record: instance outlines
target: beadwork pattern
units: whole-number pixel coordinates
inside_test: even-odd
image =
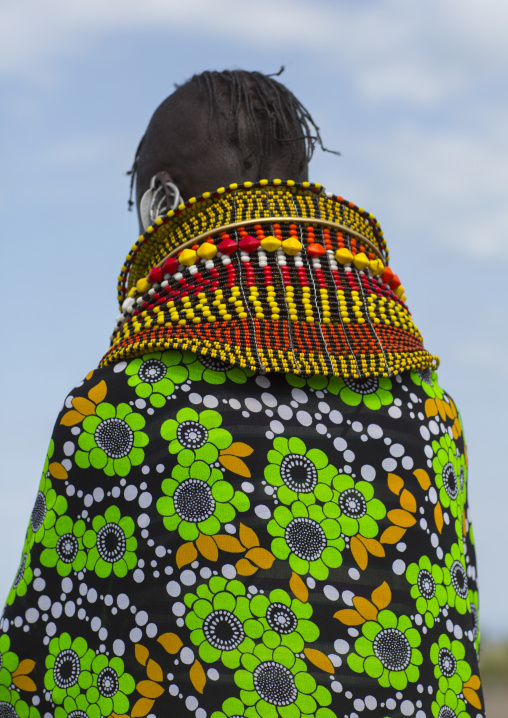
[[[388,265],[388,251],[378,221],[362,209],[338,197],[328,195],[316,184],[264,180],[207,193],[155,222],[131,249],[119,279],[119,299],[123,308],[102,366],[159,349],[181,348],[260,372],[292,372],[300,375],[317,374],[359,378],[394,375],[408,369],[424,369],[437,365],[438,359],[427,352],[406,304],[403,286]],[[207,233],[212,233],[204,242],[192,244],[192,238]],[[323,221],[344,226],[342,230],[319,223]],[[220,229],[234,222],[239,224],[227,232]],[[191,246],[178,251],[178,246],[190,242]]]

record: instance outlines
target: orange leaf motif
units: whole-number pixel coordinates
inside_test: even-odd
[[[336,618],[346,625],[352,626],[359,625],[365,623],[365,619],[355,610],[351,609],[342,609],[334,614],[334,618]]]
[[[159,682],[163,681],[163,672],[159,664],[152,659],[149,659],[147,667],[147,675],[150,680]]]
[[[234,442],[228,447],[220,451],[220,456],[227,455],[233,455],[239,457],[244,457],[248,456],[253,453],[254,449],[248,445],[242,442]]]
[[[435,400],[430,398],[426,400],[425,405],[425,414],[429,417],[435,417],[438,412],[437,406]]]
[[[221,550],[233,553],[238,553],[246,551],[243,545],[234,537],[226,534],[218,534],[213,537],[217,545]]]
[[[431,485],[431,481],[427,472],[423,469],[416,469],[413,473],[417,479],[419,483],[421,488],[426,491]]]
[[[89,390],[88,395],[89,399],[96,404],[102,402],[106,396],[107,392],[107,387],[106,382],[103,380],[95,386]]]
[[[362,536],[358,535],[358,538],[372,555],[379,557],[385,557],[385,551],[383,547],[378,540],[374,539],[369,539]]]
[[[396,526],[391,526],[384,531],[380,539],[381,543],[396,544],[404,535],[407,530]]]
[[[218,559],[218,549],[216,544],[213,538],[204,534],[200,534],[195,542],[195,544],[202,556],[208,560],[215,561]]]
[[[358,612],[367,620],[376,620],[378,614],[378,610],[371,601],[363,597],[355,596],[353,599],[353,603]]]
[[[383,582],[380,586],[373,591],[371,595],[372,600],[379,610],[381,610],[388,606],[391,600],[391,591],[389,586],[387,582]]]
[[[35,666],[35,661],[31,659],[23,659],[19,664],[17,668],[12,675],[15,676],[21,675],[25,675],[31,672]]]
[[[251,478],[251,473],[244,461],[236,456],[226,454],[226,455],[219,455],[219,461],[225,468],[234,473],[247,478]]]
[[[257,534],[250,528],[241,523],[240,522],[239,531],[240,541],[246,548],[250,548],[254,547],[259,546],[259,540]]]
[[[85,416],[91,415],[95,414],[96,408],[95,404],[91,401],[83,397],[74,397],[71,403],[76,410]]]
[[[73,426],[81,422],[85,418],[82,414],[75,410],[70,410],[64,414],[60,422],[63,426]]]
[[[417,508],[417,503],[415,498],[413,494],[406,489],[404,489],[400,497],[400,504],[402,508],[410,512],[416,512]]]
[[[154,704],[155,700],[150,700],[146,698],[140,698],[135,704],[132,710],[131,714],[131,718],[142,718],[148,714]]]
[[[299,575],[292,571],[292,576],[290,580],[290,586],[291,590],[297,599],[304,603],[308,601],[308,589],[307,587]]]
[[[463,684],[464,688],[469,688],[474,690],[478,690],[480,687],[481,683],[480,678],[476,675],[473,674],[468,681]]]
[[[86,380],[90,380],[93,375],[95,370],[91,370],[86,376],[85,378]]]
[[[139,693],[143,696],[150,699],[154,699],[160,696],[165,690],[157,683],[153,681],[149,680],[144,680],[139,682],[136,686]]]
[[[441,533],[443,528],[444,521],[442,508],[440,502],[438,501],[434,509],[434,519],[439,533]]]
[[[474,689],[468,688],[463,687],[463,694],[465,699],[472,705],[477,709],[481,709],[482,705],[478,695]]]
[[[397,526],[405,528],[412,526],[416,523],[416,518],[406,511],[402,509],[395,509],[388,512],[388,518],[391,522]]]
[[[244,558],[240,558],[237,562],[235,566],[238,573],[245,576],[252,575],[258,570],[258,567],[253,565],[251,562]]]
[[[49,464],[48,469],[52,477],[56,479],[65,480],[68,478],[68,474],[66,470],[60,462],[53,462]]]
[[[359,567],[363,570],[367,567],[368,561],[368,554],[367,550],[362,542],[355,536],[353,536],[350,541],[350,546],[353,556]]]
[[[183,644],[182,640],[174,633],[166,633],[161,635],[157,640],[164,648],[167,652],[171,654],[175,654],[179,651]]]
[[[446,419],[446,404],[442,399],[436,398],[436,404],[441,418],[444,422]]]
[[[35,682],[29,677],[25,675],[20,675],[13,678],[13,682],[16,686],[22,690],[29,692],[34,692],[37,688]]]
[[[404,485],[404,482],[402,478],[395,474],[389,473],[387,478],[388,480],[388,484],[389,488],[394,494],[399,495]]]
[[[194,687],[199,693],[203,693],[204,688],[206,683],[206,675],[204,670],[200,662],[196,659],[190,669],[189,673],[191,681]]]
[[[247,552],[246,557],[255,564],[261,568],[266,569],[270,568],[274,562],[275,558],[269,551],[263,548],[256,547],[251,549]]]
[[[464,508],[462,515],[462,528],[464,536],[467,535],[466,513]]]
[[[197,558],[197,550],[193,542],[188,542],[181,545],[178,549],[176,555],[176,561],[178,568],[191,563]]]
[[[304,651],[305,655],[309,661],[315,665],[315,666],[329,674],[335,674],[335,668],[326,654],[316,649],[306,648]]]
[[[454,418],[456,414],[454,414],[454,409],[451,405],[448,401],[448,400],[444,402],[444,408],[446,415],[449,419],[453,419]]]
[[[146,665],[149,655],[149,650],[144,646],[140,644],[135,644],[135,656],[137,661],[142,665]]]

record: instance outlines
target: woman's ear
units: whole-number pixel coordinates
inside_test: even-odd
[[[150,181],[150,186],[142,196],[139,205],[139,215],[140,223],[144,232],[160,216],[168,212],[175,209],[184,201],[178,188],[167,171],[162,171],[153,176]]]

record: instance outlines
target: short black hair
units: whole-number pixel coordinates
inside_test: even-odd
[[[273,78],[283,73],[284,67],[275,75],[266,75],[260,72],[240,70],[208,71],[195,75],[181,85],[176,85],[175,92],[194,84],[202,96],[206,96],[208,101],[208,120],[210,126],[215,123],[219,131],[229,132],[232,145],[243,149],[237,119],[240,113],[244,115],[249,136],[249,153],[256,153],[260,168],[268,164],[275,144],[284,145],[289,149],[288,170],[295,179],[303,178],[317,143],[325,151],[319,129],[309,112],[290,90]],[[134,183],[139,171],[144,145],[149,135],[150,124],[137,149],[133,165],[129,173],[131,177],[129,208],[133,206],[132,198]],[[154,116],[163,111],[168,98],[158,108]]]

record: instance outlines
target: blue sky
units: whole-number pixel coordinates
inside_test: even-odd
[[[508,634],[508,573],[499,559],[505,542],[508,472],[504,448],[507,362],[505,266],[508,260],[508,100],[506,96],[508,6],[500,0],[425,1],[259,0],[255,3],[157,0],[75,0],[3,0],[0,9],[1,168],[0,173],[1,260],[4,307],[0,374],[3,392],[0,434],[0,595],[5,596],[15,571],[53,423],[67,392],[102,358],[116,314],[116,278],[123,259],[137,234],[136,216],[127,212],[128,182],[125,173],[154,108],[181,82],[204,69],[240,68],[274,73],[285,64],[282,80],[310,110],[321,129],[325,144],[342,152],[340,159],[317,151],[311,166],[311,178],[373,212],[381,222],[391,251],[391,264],[405,285],[409,306],[431,352],[441,356],[440,380],[458,403],[465,425],[470,461],[470,497],[479,557],[483,631]]]

